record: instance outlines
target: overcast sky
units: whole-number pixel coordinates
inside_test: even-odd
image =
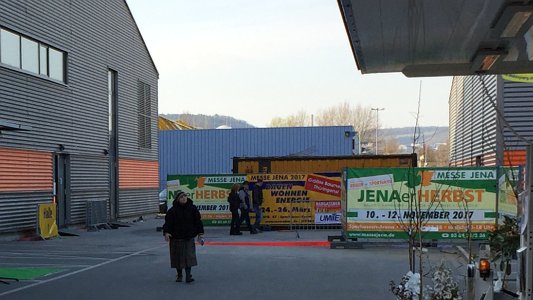
[[[248,122],[255,126],[264,127],[275,117],[285,117],[302,110],[314,115],[324,108],[347,101],[351,103],[386,108],[378,115],[384,128],[393,127],[413,126],[415,120],[413,115],[417,108],[419,84],[422,80],[421,126],[448,125],[448,100],[452,77],[428,78],[407,78],[402,74],[380,74],[362,75],[356,66],[336,1],[330,0],[208,0],[204,1],[182,0],[127,0],[145,41],[160,73],[159,88],[159,113],[183,113],[228,115]]]

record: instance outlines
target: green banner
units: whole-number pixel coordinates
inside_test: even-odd
[[[167,199],[169,208],[170,208],[178,190],[184,191],[197,207],[202,216],[202,220],[205,225],[229,225],[231,222],[231,214],[227,200],[231,187],[235,183],[241,183],[246,180],[246,175],[167,175],[167,185],[168,195]]]
[[[502,78],[505,80],[515,82],[528,83],[532,83],[533,81],[533,74],[527,73],[525,74],[502,74]]]
[[[347,237],[376,238],[407,238],[407,232],[419,231],[425,239],[456,239],[470,237],[474,239],[485,239],[487,232],[493,229],[496,221],[496,198],[498,175],[495,168],[370,168],[366,169],[345,169],[343,186],[344,193],[343,202],[343,227]],[[417,221],[421,222],[419,226],[413,225]]]

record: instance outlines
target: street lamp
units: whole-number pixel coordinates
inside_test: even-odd
[[[378,135],[379,117],[379,111],[381,111],[385,109],[383,108],[371,108],[372,111],[376,111],[376,124],[375,141],[375,153],[377,156],[378,152]]]

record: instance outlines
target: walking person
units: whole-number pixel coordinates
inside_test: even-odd
[[[239,190],[240,206],[241,215],[239,220],[238,227],[240,228],[241,225],[243,221],[245,221],[250,232],[250,234],[256,234],[257,232],[252,226],[250,221],[249,212],[251,209],[250,203],[249,188],[249,182],[245,180]]]
[[[183,282],[183,269],[185,269],[186,276],[185,281],[189,283],[194,281],[191,272],[191,268],[197,265],[196,251],[194,239],[197,235],[199,241],[203,246],[203,238],[204,230],[200,214],[197,208],[184,192],[178,192],[171,208],[167,213],[165,217],[165,223],[163,226],[163,230],[165,241],[169,242],[171,267],[177,270],[176,282]]]
[[[255,221],[254,226],[255,230],[260,232],[261,231],[261,227],[260,223],[262,219],[262,215],[263,193],[263,180],[261,179],[257,179],[257,181],[253,188],[252,193],[252,197],[253,209],[255,213]]]
[[[230,235],[242,235],[242,232],[240,232],[239,214],[239,210],[241,201],[239,195],[239,190],[240,186],[238,183],[234,183],[236,184],[233,184],[229,195],[228,198],[229,205],[232,216],[232,218],[230,228]]]

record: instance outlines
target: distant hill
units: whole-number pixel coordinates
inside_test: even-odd
[[[250,128],[255,127],[243,120],[239,120],[229,116],[216,115],[212,116],[200,114],[161,114],[161,116],[174,121],[178,119],[185,122],[194,127],[202,129],[214,129],[220,126],[228,126],[232,128]]]
[[[449,132],[449,128],[446,126],[430,126],[426,127],[420,127],[420,132],[417,143],[420,144],[425,143],[430,146],[441,143],[448,143]],[[414,127],[403,127],[401,128],[393,128],[383,129],[380,131],[383,137],[393,137],[398,140],[399,144],[409,146],[413,143]]]

